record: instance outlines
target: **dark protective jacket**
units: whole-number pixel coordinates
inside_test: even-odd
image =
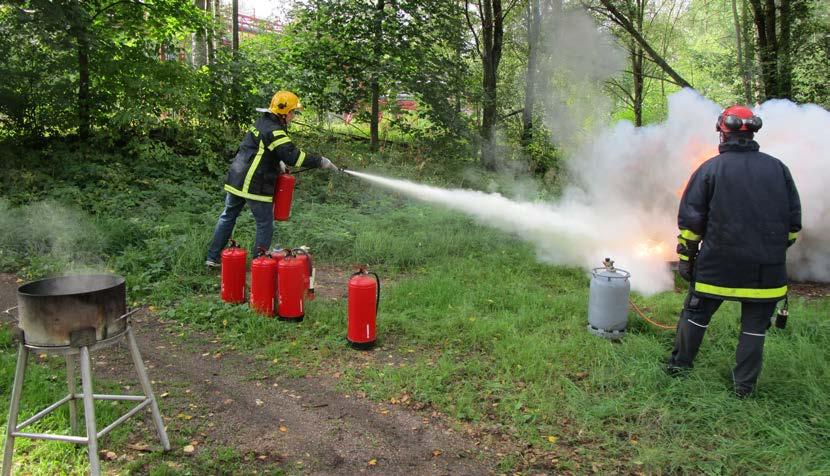
[[[304,153],[293,144],[279,118],[272,113],[264,113],[247,132],[241,143],[226,179],[224,189],[230,193],[245,198],[260,201],[271,202],[273,198],[275,181],[279,171],[279,162],[292,166],[320,167],[321,156]]]
[[[701,165],[691,177],[681,200],[678,217],[680,231],[678,250],[681,259],[694,261],[694,289],[697,293],[724,299],[744,301],[773,301],[783,298],[787,292],[786,249],[794,242],[801,227],[801,209],[799,195],[789,170],[780,160],[760,152],[758,142],[745,138],[731,138],[719,146],[720,154]]]

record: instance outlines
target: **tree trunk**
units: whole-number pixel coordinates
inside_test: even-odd
[[[644,82],[644,50],[638,45],[633,48],[631,57],[632,63],[632,75],[633,83],[632,105],[635,121],[635,126],[639,127],[643,125]]]
[[[238,5],[239,0],[232,0],[232,53],[235,60],[238,56],[239,44],[239,3]]]
[[[71,23],[70,28],[77,43],[78,53],[78,134],[83,141],[89,138],[90,124],[89,74],[89,32],[87,28],[87,18],[83,7],[80,1],[76,0],[70,3],[73,10],[75,10],[74,14],[70,19]]]
[[[502,55],[503,37],[503,17],[501,0],[485,0],[479,3],[482,7],[481,15],[482,21],[482,40],[481,48],[483,71],[483,100],[482,123],[480,134],[482,142],[481,149],[481,164],[489,170],[496,170],[496,152],[495,129],[497,118],[497,82],[498,66]]]
[[[640,32],[611,2],[613,0],[599,0],[602,4],[611,15],[615,22],[622,26],[643,49],[657,65],[671,77],[678,86],[693,88],[691,84],[678,74],[651,46],[644,38]]]
[[[749,0],[753,10],[754,21],[756,29],[760,59],[761,75],[763,87],[763,93],[762,97],[765,99],[774,98],[779,96],[779,89],[777,69],[777,46],[775,26],[775,9],[774,0],[765,0],[765,5],[761,5],[761,0]]]
[[[204,66],[207,62],[207,58],[208,54],[206,45],[207,37],[205,30],[203,28],[199,28],[192,34],[192,65],[197,68]],[[206,11],[207,7],[206,0],[194,0],[196,6],[199,10]]]
[[[380,112],[379,105],[379,98],[380,94],[379,79],[383,50],[382,46],[383,36],[382,24],[384,5],[384,0],[377,0],[376,8],[374,48],[374,69],[370,83],[371,95],[370,141],[370,151],[377,151],[379,148],[379,116]]]
[[[751,92],[749,80],[749,75],[743,59],[743,52],[741,34],[741,25],[739,19],[737,8],[737,0],[732,0],[732,6],[733,20],[735,27],[737,57],[738,69],[740,72],[742,79],[744,98],[747,104],[751,104],[752,102]]]
[[[640,44],[635,44],[632,53],[632,64],[633,86],[632,102],[635,119],[635,126],[639,127],[643,125],[643,112],[645,71],[644,70],[644,51]],[[634,9],[632,13],[634,17],[638,31],[642,32],[645,14],[645,6],[642,0],[636,0],[634,4]]]
[[[75,29],[75,33],[77,44],[77,49],[78,71],[79,75],[78,84],[78,95],[77,99],[79,135],[82,140],[88,139],[90,132],[90,85],[89,62],[89,41],[88,32],[83,18],[78,18],[78,24]],[[79,12],[81,8],[79,5]]]
[[[534,109],[535,95],[535,85],[537,65],[538,49],[538,43],[541,26],[541,12],[539,0],[529,0],[527,10],[528,50],[528,60],[526,76],[525,95],[525,101],[522,119],[523,121],[522,143],[525,145],[529,144],[532,139],[532,121]]]
[[[754,36],[752,33],[753,24],[750,15],[750,8],[748,4],[748,0],[741,0],[741,22],[744,58],[744,69],[747,73],[750,85],[750,90],[751,94],[749,104],[756,102],[760,96],[756,78],[758,69],[759,62],[757,58],[756,49],[754,42]]]
[[[791,14],[790,0],[780,0],[780,19],[779,23],[780,39],[778,46],[778,51],[779,97],[792,99],[792,71],[790,59]]]
[[[214,64],[215,60],[215,52],[216,44],[215,46],[216,28],[217,18],[218,12],[216,8],[218,2],[214,0],[207,0],[207,9],[210,14],[210,24],[207,31],[206,45],[207,47],[207,60],[208,64]]]

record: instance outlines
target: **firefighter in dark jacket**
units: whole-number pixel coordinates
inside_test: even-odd
[[[246,202],[250,208],[256,223],[256,233],[254,251],[270,248],[273,234],[273,220],[272,203],[276,177],[284,165],[298,167],[315,167],[338,170],[336,166],[327,158],[302,151],[294,145],[288,134],[288,125],[302,106],[297,95],[288,91],[279,91],[273,96],[269,109],[256,109],[263,114],[245,134],[226,179],[224,187],[226,192],[225,207],[217,223],[207,257],[206,266],[211,267],[220,267],[220,254],[230,238],[237,218]]]
[[[741,301],[741,328],[732,375],[736,396],[743,398],[754,390],[761,368],[765,334],[778,301],[787,296],[786,250],[794,243],[801,228],[801,209],[799,195],[789,170],[780,160],[759,151],[759,144],[752,139],[763,123],[745,106],[732,106],[723,111],[717,120],[716,129],[720,134],[719,155],[702,164],[692,175],[681,199],[678,217],[680,231],[678,248],[680,275],[690,283],[690,289],[677,325],[676,342],[668,364],[669,374],[676,375],[691,368],[710,320],[724,300]]]

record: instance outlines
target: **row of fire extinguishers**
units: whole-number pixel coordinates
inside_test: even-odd
[[[251,261],[251,282],[248,302],[250,307],[258,313],[268,317],[277,316],[280,321],[301,322],[305,316],[304,301],[314,299],[315,269],[307,247],[301,247],[296,249],[263,250]],[[351,275],[348,284],[348,311],[347,340],[354,348],[371,348],[376,340],[376,323],[380,294],[380,280],[378,275],[362,267]],[[231,245],[221,253],[221,297],[224,302],[239,304],[246,302],[246,274],[247,252],[231,239]]]

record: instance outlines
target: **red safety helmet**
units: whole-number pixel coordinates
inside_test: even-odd
[[[716,131],[724,133],[739,132],[749,132],[753,133],[758,131],[763,125],[761,118],[757,116],[747,107],[738,105],[734,105],[725,109],[718,118],[716,125]]]

